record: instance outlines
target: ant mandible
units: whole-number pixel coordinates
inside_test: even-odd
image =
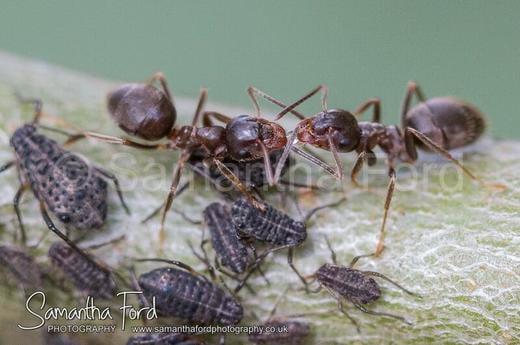
[[[352,113],[344,109],[327,109],[327,87],[320,85],[292,104],[287,106],[280,102],[274,104],[284,108],[274,119],[278,120],[291,111],[294,115],[294,108],[321,91],[322,111],[311,117],[306,118],[299,113],[298,117],[303,120],[297,124],[277,165],[274,178],[276,184],[284,162],[296,141],[332,152],[337,166],[336,177],[343,179],[343,169],[338,153],[356,151],[358,155],[351,172],[351,179],[354,184],[360,186],[356,179],[365,161],[370,167],[377,162],[373,149],[378,145],[387,156],[389,182],[384,207],[384,213],[375,254],[380,255],[384,248],[385,227],[396,181],[395,165],[397,161],[412,163],[418,159],[417,147],[427,151],[435,151],[454,163],[471,179],[482,182],[447,151],[465,146],[476,141],[486,129],[484,115],[473,105],[453,97],[438,97],[427,100],[416,82],[409,82],[401,109],[401,126],[386,126],[380,123],[380,101],[376,97],[363,103]],[[358,122],[357,117],[372,106],[373,108],[373,118],[371,122]],[[420,103],[411,108],[411,102],[414,95],[419,99]]]

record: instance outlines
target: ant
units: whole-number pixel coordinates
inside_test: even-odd
[[[226,158],[239,162],[263,159],[266,178],[269,184],[274,186],[274,181],[270,154],[283,149],[287,143],[287,136],[283,127],[260,116],[260,110],[255,95],[250,93],[256,112],[255,116],[239,115],[233,118],[216,112],[202,112],[207,99],[207,89],[201,89],[195,113],[190,125],[175,127],[176,112],[173,100],[166,79],[161,73],[156,73],[147,84],[125,84],[108,95],[108,110],[118,125],[128,133],[146,139],[159,139],[166,138],[169,142],[162,144],[144,144],[127,139],[90,132],[84,132],[75,136],[72,141],[87,137],[114,144],[124,145],[144,149],[158,149],[181,150],[179,157],[174,168],[172,180],[161,218],[160,243],[164,241],[165,232],[164,227],[167,214],[177,193],[183,168],[189,161],[193,154],[197,154],[205,165],[215,165],[221,174],[226,178],[257,208],[263,209],[263,204],[258,202],[241,180],[223,162]],[[332,169],[327,164],[296,148],[294,152],[332,172]],[[213,118],[223,122],[226,126],[213,125]],[[161,82],[162,90],[152,86],[155,81]],[[196,127],[200,118],[204,127]]]
[[[294,114],[293,109],[320,91],[322,111],[308,118],[298,113],[297,117],[301,119],[290,137],[277,166],[274,178],[275,183],[280,176],[282,166],[292,147],[297,141],[332,152],[337,167],[335,174],[341,181],[344,174],[339,154],[356,151],[358,155],[351,172],[351,180],[355,186],[360,186],[356,179],[365,161],[371,167],[377,162],[373,149],[378,145],[387,156],[389,182],[385,199],[383,220],[375,253],[378,257],[384,249],[385,228],[388,214],[396,182],[395,163],[399,161],[414,163],[418,160],[417,148],[438,153],[458,166],[467,176],[476,181],[483,182],[451,155],[448,150],[466,146],[476,141],[482,134],[486,126],[484,115],[473,105],[453,97],[439,97],[427,99],[416,82],[409,82],[402,105],[400,126],[387,126],[380,123],[380,100],[376,98],[368,100],[356,108],[353,113],[342,109],[327,109],[327,86],[320,85],[287,107],[282,102],[274,103],[284,108],[275,118],[275,122],[290,112]],[[373,108],[373,117],[371,122],[358,122],[357,117],[366,111],[371,107]],[[411,108],[411,102],[414,95],[419,99],[420,103]]]

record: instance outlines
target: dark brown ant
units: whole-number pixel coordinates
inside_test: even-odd
[[[373,150],[377,145],[387,154],[388,173],[390,180],[387,191],[384,207],[384,214],[376,250],[376,256],[380,255],[384,248],[385,227],[396,181],[395,165],[397,161],[412,163],[418,159],[417,147],[427,151],[434,151],[451,161],[473,180],[483,182],[466,168],[447,151],[471,144],[481,136],[485,128],[484,116],[475,106],[452,97],[440,97],[427,100],[415,82],[409,82],[401,111],[401,126],[386,126],[380,123],[380,99],[372,99],[363,103],[352,113],[344,109],[327,109],[327,87],[320,85],[298,100],[287,107],[280,102],[274,103],[284,108],[274,119],[278,120],[302,103],[317,93],[322,92],[321,102],[322,111],[311,117],[307,118],[300,114],[296,115],[302,120],[296,127],[291,136],[277,167],[274,179],[276,183],[280,175],[282,165],[296,141],[332,152],[337,166],[336,177],[343,178],[343,168],[338,154],[356,151],[358,156],[351,172],[351,180],[355,185],[359,185],[356,179],[365,160],[370,167],[377,162]],[[358,122],[357,116],[373,106],[373,122]],[[413,94],[422,102],[410,109]]]
[[[108,143],[124,145],[144,149],[159,149],[182,150],[174,168],[171,185],[162,214],[160,237],[160,242],[164,242],[164,225],[167,213],[171,206],[177,190],[183,168],[195,152],[202,156],[201,160],[207,165],[213,164],[255,207],[263,209],[262,203],[258,202],[242,182],[223,162],[226,157],[239,162],[263,159],[266,178],[270,186],[274,184],[270,154],[283,149],[287,144],[286,132],[280,125],[262,118],[255,95],[251,94],[256,111],[256,116],[240,115],[232,118],[216,112],[202,112],[207,98],[207,91],[203,88],[200,93],[197,107],[190,126],[173,127],[175,116],[175,110],[166,80],[161,74],[156,74],[148,84],[127,84],[108,95],[108,109],[120,127],[128,133],[143,138],[161,139],[155,133],[156,128],[161,127],[160,134],[169,141],[164,144],[142,144],[131,140],[89,132],[85,132],[75,136],[74,140],[86,137],[94,138]],[[297,154],[324,167],[328,166],[311,155],[296,149]],[[161,82],[163,92],[151,85],[156,80]],[[226,127],[212,124],[214,118],[226,124]],[[197,127],[200,118],[202,118],[203,127]],[[144,117],[149,111],[152,115]]]

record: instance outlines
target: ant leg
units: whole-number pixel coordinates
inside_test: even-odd
[[[474,180],[478,181],[482,183],[482,181],[478,178],[461,163],[455,158],[446,150],[434,142],[424,134],[410,127],[406,127],[406,131],[422,142],[432,150],[440,154],[447,159],[451,161],[464,171],[464,173]],[[410,145],[416,145],[414,143]]]
[[[288,158],[292,148],[293,148],[296,141],[297,135],[298,130],[300,126],[298,125],[290,136],[282,154],[279,159],[275,167],[274,182],[276,184],[280,178],[283,169]]]
[[[369,254],[359,255],[354,257],[349,265],[350,268],[354,267],[354,266],[361,258],[365,258],[375,256],[375,253],[373,253]]]
[[[272,187],[275,185],[271,163],[271,162],[268,150],[264,144],[261,140],[257,140],[257,142],[262,150],[264,163],[264,169],[267,181],[269,186]]]
[[[100,173],[100,174],[106,178],[111,180],[114,184],[118,197],[121,203],[127,214],[131,214],[130,210],[125,201],[121,190],[119,182],[116,176],[113,174],[99,167],[95,167],[95,170]]]
[[[318,206],[308,211],[304,219],[304,223],[307,223],[311,217],[321,210],[332,207],[334,207],[346,201],[346,198],[342,198],[334,202],[329,203],[321,206]]]
[[[337,265],[337,257],[336,253],[332,247],[331,242],[330,244],[330,239],[325,234],[325,238],[327,246],[331,254],[331,259],[334,265]]]
[[[275,98],[269,95],[255,87],[250,86],[247,91],[253,103],[256,112],[256,116],[260,118],[260,107],[256,95],[260,96],[272,103],[279,106],[283,108],[287,107],[287,105]],[[305,116],[293,109],[290,112],[300,119],[302,120],[305,119]]]
[[[213,111],[207,111],[202,114],[202,118],[203,126],[208,127],[212,126],[213,124],[212,118],[225,124],[226,124],[231,121],[230,117],[221,113]]]
[[[125,138],[115,137],[93,132],[82,132],[77,134],[70,136],[68,140],[63,143],[64,147],[65,146],[69,145],[79,140],[86,138],[94,139],[98,141],[116,145],[122,145],[140,149],[156,149],[167,148],[167,144],[144,144],[130,140]]]
[[[158,215],[165,205],[166,202],[163,202],[160,206],[153,210],[146,218],[141,221],[141,225],[146,223],[153,218]],[[176,197],[180,195],[188,188],[190,182],[186,182],[179,188],[175,196],[177,196]],[[176,212],[176,209],[172,211],[175,212],[179,214],[186,220],[191,223],[197,225],[201,223],[198,221],[194,221],[189,218],[183,213],[180,211]]]
[[[373,315],[391,317],[399,320],[410,326],[413,325],[410,321],[406,320],[404,317],[397,315],[383,312],[379,312],[366,309],[365,307],[359,304],[355,303],[354,306],[359,310],[365,313]]]
[[[161,72],[156,72],[148,81],[147,83],[151,85],[156,81],[159,81],[168,99],[172,104],[174,107],[174,100],[171,93],[166,79],[163,73]]]
[[[372,122],[376,123],[380,123],[381,111],[381,102],[379,98],[374,98],[366,101],[359,105],[353,112],[354,116],[358,117],[359,116],[360,116],[372,106],[373,108],[373,113]]]
[[[177,188],[180,181],[182,169],[183,169],[184,165],[191,155],[189,151],[184,150],[181,154],[175,166],[173,173],[172,181],[170,187],[169,192],[166,199],[165,206],[162,213],[160,230],[159,239],[160,246],[162,246],[164,242],[165,238],[165,224],[166,216],[172,204],[174,198],[177,193]]]
[[[308,189],[315,190],[323,190],[323,188],[317,185],[309,184],[302,183],[289,181],[285,180],[281,180],[280,179],[279,184],[291,187],[298,188]]]
[[[12,160],[14,161],[10,161],[1,166],[0,167],[0,173],[2,173],[13,167],[15,165],[16,161]]]
[[[407,128],[407,115],[410,108],[413,95],[417,95],[416,96],[420,102],[425,102],[426,98],[424,94],[418,85],[415,81],[409,81],[407,87],[405,95],[402,102],[401,111],[401,125],[402,129]]]
[[[71,240],[62,232],[56,227],[49,215],[44,204],[40,200],[40,210],[43,218],[48,228],[69,245],[71,248],[77,252],[88,261],[97,267],[101,270],[108,272],[107,268],[101,265],[97,262],[81,249]]]
[[[361,188],[362,186],[357,180],[357,176],[358,176],[362,168],[365,161],[366,153],[365,151],[362,151],[358,156],[351,171],[351,181],[356,187]]]
[[[207,89],[203,88],[200,91],[199,97],[196,109],[194,116],[192,120],[192,126],[195,127],[202,113],[202,110],[207,100]]]
[[[291,104],[287,106],[278,113],[275,117],[275,121],[277,121],[283,117],[285,115],[290,112],[305,101],[316,94],[317,93],[321,91],[322,93],[322,110],[326,110],[327,96],[327,88],[325,85],[321,84],[299,99]]]
[[[246,187],[232,171],[221,161],[219,159],[213,158],[212,160],[222,174],[242,193],[254,207],[259,209],[263,211],[265,210],[265,206],[261,203],[248,191]]]
[[[16,91],[15,90],[14,94],[18,101],[18,102],[23,104],[32,103],[34,106],[34,116],[32,122],[34,124],[38,124],[42,116],[42,109],[43,105],[41,99],[33,98],[26,98]]]
[[[359,325],[356,320],[349,315],[346,311],[343,304],[341,297],[334,291],[329,288],[326,288],[327,292],[337,301],[338,308],[340,312],[348,318],[355,327],[356,327],[357,333],[361,333]]]
[[[405,288],[399,284],[392,280],[386,276],[378,272],[370,271],[363,271],[365,274],[381,278],[387,281],[403,291],[408,294],[414,296],[420,297],[421,296]]]
[[[330,134],[330,129],[328,137],[327,135],[329,147],[333,155],[336,165],[336,171],[335,176],[341,181],[343,180],[344,176],[344,174],[343,165],[339,156],[339,154]]]
[[[23,194],[27,189],[29,185],[21,185],[16,193],[14,198],[13,201],[13,206],[16,214],[20,229],[21,233],[21,241],[23,245],[25,245],[27,240],[26,233],[22,218],[21,212],[19,206],[20,201]]]
[[[384,212],[382,224],[380,229],[380,233],[378,242],[376,247],[375,256],[379,257],[384,249],[384,241],[386,233],[385,230],[388,214],[393,194],[395,188],[396,178],[396,174],[394,168],[390,167],[388,172],[390,179],[387,190],[387,193],[384,206]]]
[[[290,267],[302,282],[304,284],[306,293],[307,292],[309,292],[309,288],[308,283],[304,277],[298,270],[295,266],[293,262],[294,250],[295,249],[291,247],[288,251],[288,255],[287,260],[288,258],[288,263]]]

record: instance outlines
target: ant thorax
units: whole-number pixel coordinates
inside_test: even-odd
[[[386,126],[380,123],[364,122],[360,122],[359,125],[362,133],[360,142],[359,151],[371,151],[378,145],[386,154],[390,163],[392,164],[396,161],[409,162],[413,161],[406,151],[404,139],[402,132],[397,126]]]

